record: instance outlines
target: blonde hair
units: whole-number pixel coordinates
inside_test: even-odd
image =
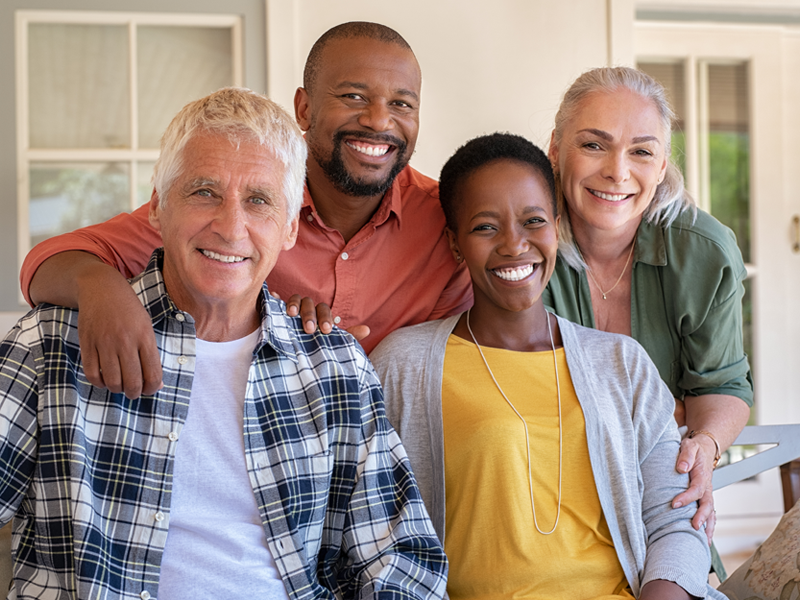
[[[183,149],[193,136],[203,133],[223,134],[234,144],[247,140],[253,140],[273,152],[285,167],[283,189],[287,202],[288,221],[295,219],[302,205],[306,168],[307,148],[301,132],[295,121],[277,104],[265,96],[244,88],[227,87],[188,104],[173,118],[162,137],[160,154],[154,168],[153,183],[163,206],[171,187],[183,166]]]
[[[614,92],[624,88],[652,102],[659,114],[665,136],[665,153],[668,161],[664,179],[657,187],[653,197],[642,218],[666,228],[685,211],[691,211],[693,221],[697,211],[696,202],[685,189],[683,175],[671,159],[671,133],[675,115],[668,101],[663,86],[646,73],[629,67],[603,67],[590,70],[579,76],[566,92],[556,115],[553,138],[556,145],[560,144],[565,127],[580,110],[582,101],[593,92]],[[569,216],[560,183],[560,176],[556,175],[556,192],[561,214],[559,250],[569,265],[579,270],[587,268],[574,241]]]

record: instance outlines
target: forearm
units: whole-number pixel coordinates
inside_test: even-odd
[[[642,589],[640,596],[640,600],[689,600],[695,597],[687,593],[684,589],[674,582],[663,580],[654,580],[647,583]]]
[[[105,281],[124,281],[124,277],[113,268],[105,264],[97,257],[89,253],[81,251],[69,251],[54,255],[43,262],[39,267],[33,277],[29,288],[31,300],[35,305],[45,302],[72,308],[78,308],[80,290],[88,286],[94,286],[95,290],[102,291]]]
[[[709,431],[716,439],[720,446],[721,451],[726,450],[736,438],[747,423],[751,409],[744,401],[736,396],[718,395],[686,396],[684,400],[686,424],[690,432],[702,430]],[[694,438],[699,441],[712,457],[715,449],[712,441],[706,436],[701,435]]]

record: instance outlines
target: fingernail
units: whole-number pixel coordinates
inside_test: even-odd
[[[305,326],[306,330],[310,330],[312,331],[316,329],[315,325],[313,321],[309,320],[310,321],[306,321]]]
[[[679,508],[683,506],[684,505],[680,502],[676,502],[673,504],[673,508]]]

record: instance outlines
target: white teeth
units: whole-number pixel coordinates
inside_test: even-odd
[[[207,257],[221,262],[228,263],[242,262],[244,259],[244,257],[223,255],[204,249],[200,251]]]
[[[528,266],[509,269],[501,269],[492,270],[492,273],[504,280],[511,281],[519,281],[527,277],[532,273],[534,269],[533,265],[526,265]]]
[[[605,200],[614,202],[622,200],[628,197],[630,194],[609,194],[594,190],[590,190],[593,194]]]
[[[388,146],[359,146],[349,143],[347,143],[348,146],[361,153],[371,156],[383,156],[388,152],[389,148]]]

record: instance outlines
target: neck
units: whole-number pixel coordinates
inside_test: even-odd
[[[497,307],[493,304],[481,302],[476,291],[476,300],[469,312],[469,324],[478,345],[522,352],[534,352],[552,350],[548,322],[549,318],[555,347],[561,347],[561,340],[556,318],[547,313],[540,298],[531,308],[520,311],[508,311]],[[467,324],[467,312],[459,320],[454,332],[459,337],[472,341]]]
[[[326,225],[340,232],[346,243],[373,217],[384,195],[356,197],[343,193],[332,184],[314,158],[309,158],[308,163],[307,182],[309,192],[313,200],[316,211]]]
[[[601,230],[581,222],[571,221],[574,239],[586,263],[601,264],[608,264],[621,258],[625,260],[638,230],[639,222],[630,223],[620,228],[612,230]]]

